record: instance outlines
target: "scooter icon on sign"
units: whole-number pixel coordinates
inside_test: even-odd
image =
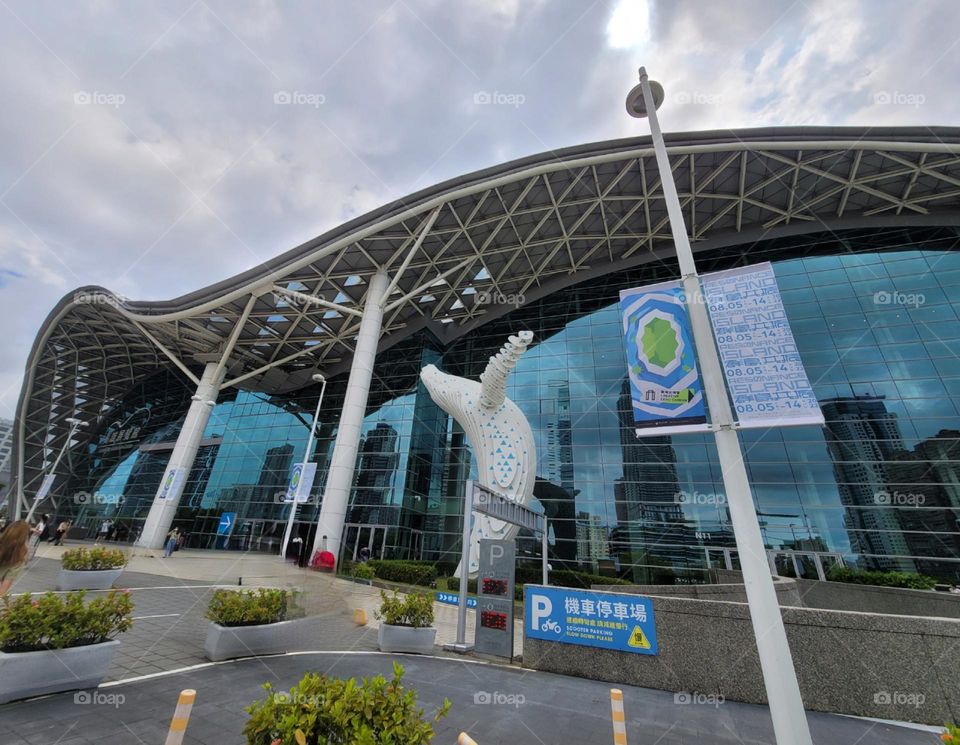
[[[555,619],[551,619],[542,624],[541,629],[543,631],[554,631],[557,635],[561,635],[563,630],[559,623]]]

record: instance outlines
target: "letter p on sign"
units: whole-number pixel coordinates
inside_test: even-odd
[[[531,619],[531,629],[536,630],[540,628],[542,620],[549,617],[552,612],[552,603],[548,597],[531,593],[531,602],[532,606]]]

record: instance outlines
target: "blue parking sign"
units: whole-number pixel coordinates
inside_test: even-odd
[[[563,588],[526,585],[524,595],[524,614],[525,634],[531,638],[563,643],[597,647],[657,656],[658,650],[652,599],[646,597]]]

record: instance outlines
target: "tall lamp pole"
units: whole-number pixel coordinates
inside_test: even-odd
[[[306,468],[313,448],[318,420],[327,382],[325,377],[321,374],[312,375],[313,382],[321,382],[321,390],[318,399],[306,447],[301,465],[300,479],[298,481],[296,491],[293,498],[281,546],[280,557],[285,558],[297,511]]]
[[[77,430],[81,427],[87,427],[88,423],[72,417],[63,420],[71,425],[68,435],[55,460],[49,472],[45,473],[40,488],[42,491],[44,482],[51,476],[56,478],[56,470]],[[28,523],[31,520],[36,509],[49,491],[45,492],[36,497],[25,518]]]
[[[738,552],[777,745],[813,745],[774,585],[772,580],[733,415],[727,395],[723,373],[707,309],[702,301],[701,287],[666,149],[656,112],[664,97],[663,87],[655,81],[649,81],[644,67],[639,68],[640,83],[631,90],[626,101],[627,112],[635,118],[648,118],[671,229],[689,312],[696,350],[699,359]]]

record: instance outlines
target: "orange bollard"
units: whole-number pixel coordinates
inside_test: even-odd
[[[184,737],[192,708],[196,698],[196,691],[192,689],[186,689],[180,692],[178,701],[165,743],[165,745],[181,745]]]
[[[464,732],[461,732],[457,740],[457,745],[479,745],[471,737]]]
[[[627,737],[625,721],[625,713],[623,701],[623,695],[620,689],[610,689],[611,705],[611,711],[614,739],[614,745],[627,745]]]

